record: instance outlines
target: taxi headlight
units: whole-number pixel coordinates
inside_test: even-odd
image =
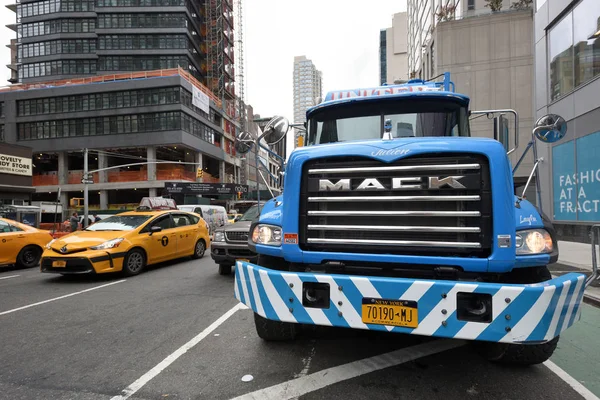
[[[529,230],[518,231],[516,234],[516,255],[525,255],[551,253],[553,250],[553,243],[550,235],[545,229],[535,229]]]
[[[276,246],[281,245],[282,239],[282,232],[281,227],[270,225],[260,224],[256,225],[252,233],[252,242],[259,244],[269,245]]]
[[[95,250],[105,250],[114,248],[118,247],[123,240],[123,238],[116,238],[118,239],[113,239],[105,242],[99,245],[90,247],[90,249]]]
[[[219,231],[215,232],[213,240],[215,242],[224,242],[225,240],[225,236],[223,231]]]
[[[51,250],[51,246],[56,240],[57,239],[52,239],[51,241],[46,244],[45,248],[49,250],[50,248]]]

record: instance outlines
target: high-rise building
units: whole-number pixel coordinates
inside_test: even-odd
[[[537,0],[534,10],[535,82],[535,119],[547,114],[560,114],[567,122],[568,130],[564,140],[551,144],[544,144],[538,141],[538,156],[544,159],[540,166],[541,194],[543,210],[552,221],[560,238],[564,240],[580,241],[589,243],[591,225],[600,223],[600,164],[597,159],[600,152],[600,96],[600,2],[596,0],[584,0],[569,2],[554,0]]]
[[[491,10],[485,0],[408,0],[407,4],[408,32],[408,65],[410,78],[423,78],[426,70],[431,66],[423,56],[428,46],[430,47],[432,43],[432,35],[437,24],[441,22],[461,19],[465,17],[471,17],[482,14],[490,14]],[[502,5],[502,10],[508,10],[513,0],[503,0]]]
[[[316,67],[312,61],[303,56],[298,56],[294,58],[294,70],[293,74],[294,84],[293,88],[294,102],[294,123],[302,123],[306,121],[305,113],[308,108],[317,104],[322,96],[322,73]]]
[[[10,43],[17,57],[9,66],[13,72],[14,85],[0,90],[0,109],[5,111],[0,119],[0,129],[4,142],[32,147],[34,153],[33,170],[34,200],[44,201],[55,199],[57,190],[61,187],[61,201],[66,211],[70,198],[81,197],[84,160],[83,149],[88,148],[89,170],[116,167],[91,174],[89,205],[106,210],[110,205],[140,202],[141,197],[163,194],[166,187],[183,188],[175,195],[178,202],[198,202],[197,194],[185,182],[201,182],[214,184],[214,190],[201,196],[225,202],[217,184],[238,182],[240,162],[233,145],[239,124],[236,120],[234,76],[233,0],[44,0],[8,6],[17,14],[16,23],[9,26],[17,32],[17,40]],[[149,161],[144,165],[118,166],[133,163]]]
[[[380,47],[379,51],[380,59],[380,84],[386,83],[392,84],[396,81],[406,81],[408,78],[407,37],[408,33],[407,26],[407,12],[401,12],[394,14],[392,21],[392,27],[380,30]]]

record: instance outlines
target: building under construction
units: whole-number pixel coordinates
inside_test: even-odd
[[[144,196],[161,195],[166,185],[173,183],[204,182],[214,184],[239,182],[240,164],[233,145],[236,133],[240,128],[239,100],[236,96],[233,0],[68,0],[64,1],[44,0],[8,5],[16,13],[15,24],[10,25],[18,37],[9,44],[14,55],[10,64],[12,85],[0,90],[0,129],[4,141],[30,147],[34,150],[33,182],[37,189],[34,200],[53,200],[60,185],[62,191],[61,200],[66,206],[71,198],[81,197],[84,148],[89,148],[89,170],[147,161],[167,161],[172,162],[124,167],[96,174],[90,190],[90,204],[101,209],[126,203],[135,203]],[[221,202],[229,199],[216,190],[199,198],[192,192],[179,201],[206,202],[207,197]]]

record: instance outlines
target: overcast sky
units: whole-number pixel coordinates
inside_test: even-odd
[[[246,101],[253,106],[255,112],[265,117],[279,114],[293,120],[293,56],[305,55],[314,62],[317,68],[323,72],[323,94],[330,90],[378,85],[379,76],[378,46],[380,29],[391,26],[393,13],[406,10],[406,0],[294,0],[244,0],[245,82]],[[0,39],[0,69],[3,69],[1,86],[6,85],[11,72],[4,66],[10,62],[10,52],[6,45],[16,34],[4,26],[15,22],[15,14],[4,7],[8,4],[13,4],[16,0],[0,0],[0,20],[1,24]]]

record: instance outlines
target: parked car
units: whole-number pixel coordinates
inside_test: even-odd
[[[254,220],[258,218],[259,212],[258,206],[254,205],[247,210],[236,222],[217,229],[214,234],[213,240],[211,244],[211,257],[219,265],[219,274],[223,275],[227,275],[231,273],[232,267],[237,260],[244,261],[255,262],[257,258],[257,254],[250,250],[248,246],[248,237],[251,225]]]

